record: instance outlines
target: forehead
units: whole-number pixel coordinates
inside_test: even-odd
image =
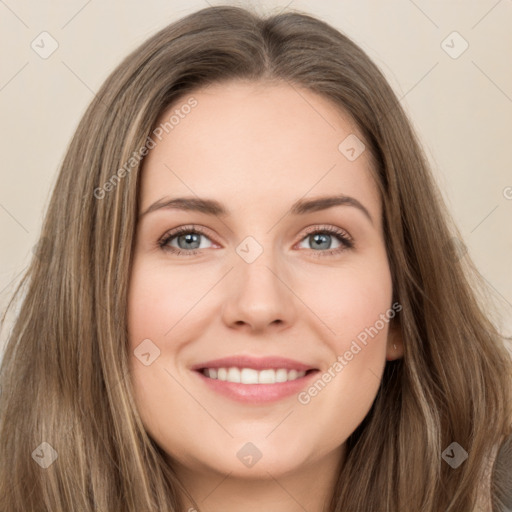
[[[309,90],[285,83],[274,83],[234,81],[207,86],[180,98],[159,117],[159,137],[152,136],[156,144],[144,161],[142,177],[142,207],[150,201],[159,199],[163,195],[187,195],[212,196],[244,206],[250,200],[264,205],[269,197],[288,203],[301,197],[335,193],[352,195],[373,204],[374,214],[380,216],[380,199],[371,168],[371,159],[359,129],[351,117],[332,101]]]

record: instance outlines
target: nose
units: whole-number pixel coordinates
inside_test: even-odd
[[[269,329],[277,331],[285,329],[292,325],[296,318],[296,299],[281,266],[281,272],[269,256],[265,256],[265,251],[255,262],[248,263],[242,260],[237,262],[226,283],[224,283],[226,300],[224,302],[222,310],[222,320],[230,328],[242,329],[253,332],[263,332]]]

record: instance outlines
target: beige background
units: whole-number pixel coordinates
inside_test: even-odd
[[[383,70],[404,105],[421,137],[446,200],[459,226],[469,253],[501,304],[503,332],[512,335],[512,171],[512,57],[512,0],[424,0],[374,0],[276,1],[252,2],[258,11],[275,13],[285,8],[302,10],[318,16],[352,37]],[[0,70],[1,139],[0,222],[2,241],[0,253],[0,308],[2,312],[31,256],[51,190],[68,142],[84,110],[103,81],[124,56],[163,26],[188,13],[221,2],[162,0],[139,1],[101,0],[44,1],[0,0],[0,32],[2,63]],[[50,48],[50,36],[39,36],[45,30],[58,44],[56,51],[45,60],[31,47],[31,43]],[[458,58],[452,58],[464,48],[466,41],[469,46]]]

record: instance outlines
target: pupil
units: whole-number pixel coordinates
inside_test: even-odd
[[[316,234],[314,235],[313,236],[314,244],[316,244],[317,248],[328,249],[330,245],[330,235],[322,234]]]
[[[190,249],[191,248],[196,249],[200,245],[199,240],[199,235],[196,233],[188,233],[190,234],[183,235],[179,237],[178,238],[178,245],[182,248],[186,248]],[[180,243],[181,240],[185,241],[185,247],[182,247]],[[199,245],[192,247],[191,247],[190,243],[195,243]]]

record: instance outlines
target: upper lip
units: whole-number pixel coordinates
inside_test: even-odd
[[[228,368],[232,367],[243,368],[251,368],[256,370],[275,369],[281,368],[290,370],[294,369],[300,371],[304,371],[316,369],[315,367],[287,358],[277,356],[257,357],[242,355],[236,355],[208,361],[193,365],[190,369],[195,370],[201,370],[207,368]]]

